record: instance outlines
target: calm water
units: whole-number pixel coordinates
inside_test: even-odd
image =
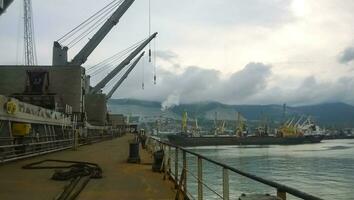
[[[208,157],[221,161],[241,170],[256,174],[261,177],[276,181],[325,199],[347,200],[354,199],[354,140],[330,140],[317,144],[311,144],[287,146],[247,146],[242,147],[234,146],[189,148],[194,151],[202,154]],[[230,172],[230,191],[232,199],[236,199],[242,193],[252,193],[257,192],[274,194],[276,192],[272,188],[239,176]],[[204,167],[203,177],[206,182],[211,183],[211,188],[222,195],[222,169],[208,162],[203,162]],[[196,159],[193,157],[188,157],[188,167],[191,172],[196,174]],[[196,181],[189,175],[188,183],[192,194],[196,194]],[[219,199],[216,194],[204,187],[204,195],[209,199]],[[296,199],[291,196],[290,199]]]

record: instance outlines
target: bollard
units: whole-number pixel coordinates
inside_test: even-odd
[[[154,158],[154,162],[152,166],[152,170],[155,172],[161,172],[161,167],[163,164],[164,151],[163,150],[159,150],[155,152],[154,152],[153,156]]]
[[[139,146],[139,142],[134,141],[129,143],[129,157],[127,161],[129,163],[140,163]]]

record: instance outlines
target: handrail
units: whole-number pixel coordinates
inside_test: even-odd
[[[282,197],[285,200],[286,196],[286,192],[296,197],[306,200],[323,200],[320,198],[312,195],[301,191],[291,187],[260,177],[247,172],[245,172],[236,168],[215,160],[202,155],[192,151],[184,148],[180,146],[175,145],[169,142],[159,140],[158,138],[152,137],[148,137],[151,139],[159,143],[160,144],[175,148],[177,152],[179,150],[195,156],[199,159],[205,160],[216,165],[220,166],[225,170],[229,170],[240,175],[269,186],[277,189],[278,195],[278,197]],[[223,199],[229,199],[227,198],[223,197],[225,198]]]

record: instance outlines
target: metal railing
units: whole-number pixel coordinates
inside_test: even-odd
[[[169,177],[174,181],[177,192],[182,192],[184,196],[184,199],[196,199],[200,200],[204,199],[204,193],[203,189],[205,188],[212,192],[220,199],[229,200],[230,198],[230,184],[229,173],[234,173],[246,178],[268,186],[275,189],[277,197],[283,200],[287,200],[287,193],[295,197],[306,200],[322,200],[320,198],[285,185],[245,172],[215,160],[209,158],[179,146],[174,145],[168,142],[162,141],[154,137],[149,137],[146,143],[148,151],[153,152],[160,150],[164,150],[163,165],[164,178]],[[222,168],[222,193],[218,192],[209,184],[204,180],[203,173],[203,165],[206,161]],[[197,183],[196,194],[192,195],[189,191],[190,189],[187,185],[187,178],[193,178]],[[190,157],[195,157],[196,161],[196,175],[188,166],[187,154]],[[182,153],[182,160],[181,160],[179,153]],[[219,184],[221,183],[213,183],[212,185]],[[173,160],[174,166],[171,165]],[[173,152],[175,156],[171,156]]]
[[[74,149],[80,146],[90,144],[97,143],[103,141],[112,139],[121,135],[101,134],[97,135],[91,134],[85,137],[76,137],[72,134],[66,133],[68,134],[59,136],[54,134],[52,135],[45,135],[36,137],[31,135],[30,136],[22,137],[22,143],[15,143],[16,138],[8,137],[0,137],[0,164],[26,158],[42,155],[59,151],[73,148]]]

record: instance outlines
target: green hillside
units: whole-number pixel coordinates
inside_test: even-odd
[[[231,120],[235,120],[236,116],[236,112],[240,112],[248,121],[257,121],[267,119],[268,121],[279,122],[283,120],[283,105],[228,105],[217,102],[203,102],[178,105],[166,111],[161,111],[161,103],[159,102],[148,101],[129,99],[113,99],[108,102],[108,108],[113,113],[120,113],[134,115],[156,116],[161,115],[168,116],[169,117],[179,119],[183,112],[187,110],[189,118],[197,118],[200,120],[213,120],[217,111],[218,119]],[[286,117],[289,118],[294,116],[298,117],[302,115],[313,117],[317,123],[323,126],[354,127],[354,107],[350,105],[342,103],[326,103],[322,104],[303,106],[288,106],[286,112]]]

